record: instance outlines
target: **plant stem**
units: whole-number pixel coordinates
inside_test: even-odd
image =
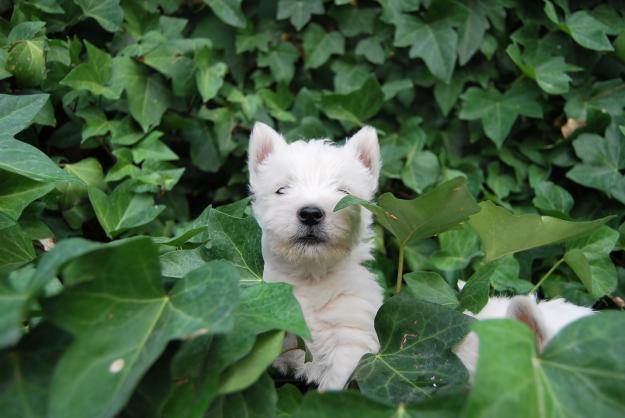
[[[536,292],[544,282],[557,268],[564,260],[564,257],[561,257],[550,269],[550,270],[545,273],[538,282],[532,289],[529,294],[532,294]]]
[[[402,287],[403,272],[404,264],[404,245],[400,245],[399,250],[398,270],[397,272],[396,285],[395,292],[396,294],[400,292]]]

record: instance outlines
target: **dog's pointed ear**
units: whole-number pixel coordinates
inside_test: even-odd
[[[367,167],[376,180],[379,176],[381,165],[380,150],[377,133],[374,127],[364,126],[346,142],[346,147],[352,148],[365,167]]]
[[[532,331],[536,337],[537,347],[540,352],[547,340],[548,333],[543,316],[537,305],[536,301],[530,296],[521,296],[519,295],[512,298],[507,310],[506,316],[510,318],[516,319],[526,324]]]
[[[286,143],[282,136],[271,127],[261,122],[256,122],[251,133],[248,152],[248,166],[250,173],[255,173],[258,168],[269,155],[274,152],[276,148],[286,144]]]

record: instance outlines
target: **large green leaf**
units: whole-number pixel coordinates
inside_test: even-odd
[[[56,323],[74,335],[74,341],[58,362],[53,378],[50,405],[50,417],[113,416],[123,406],[141,376],[160,354],[169,340],[201,334],[225,332],[233,327],[238,298],[237,274],[228,264],[218,261],[212,262],[190,273],[178,282],[169,293],[165,293],[160,283],[160,268],[156,246],[147,238],[128,241],[127,259],[118,256],[113,262],[118,265],[114,274],[103,273],[95,280],[75,286],[43,304],[47,315]],[[100,267],[92,263],[93,270]],[[126,272],[119,274],[121,268]]]
[[[69,336],[49,324],[43,324],[38,326],[15,348],[0,353],[0,407],[5,418],[43,418],[48,416],[47,411],[48,397],[53,369],[56,362],[70,341]]]
[[[132,184],[127,182],[119,186],[109,195],[97,188],[93,187],[89,188],[88,192],[90,200],[101,226],[109,237],[113,237],[128,229],[146,224],[155,219],[165,208],[163,205],[155,205],[153,197],[147,194],[137,194],[132,191]]]
[[[310,339],[310,333],[307,327],[299,304],[293,295],[291,286],[283,283],[262,283],[257,286],[242,288],[240,304],[236,314],[235,329],[229,334],[215,337],[209,344],[198,339],[186,343],[175,364],[177,376],[182,383],[176,385],[165,408],[165,416],[178,418],[203,417],[210,404],[219,393],[223,373],[227,373],[234,382],[249,382],[258,376],[258,362],[265,364],[275,351],[271,344],[253,355],[247,354],[255,348],[257,334],[273,330],[284,330]],[[270,333],[269,343],[274,343],[277,337],[275,333]],[[250,373],[247,369],[251,361],[253,369]]]
[[[479,337],[480,342],[478,366],[474,384],[464,415],[469,418],[474,417],[586,417],[590,416],[621,417],[625,402],[621,394],[625,388],[625,362],[621,353],[625,339],[620,331],[625,325],[625,315],[620,312],[608,312],[581,319],[563,330],[550,341],[542,354],[537,354],[535,338],[532,332],[521,322],[509,320],[474,321],[473,327]],[[502,397],[502,387],[510,395]]]
[[[355,372],[354,377],[362,393],[374,399],[387,403],[410,403],[428,398],[439,390],[447,390],[462,385],[467,379],[466,370],[462,367],[459,359],[451,352],[451,348],[466,335],[471,319],[459,312],[442,306],[414,299],[411,295],[401,294],[388,300],[377,313],[375,324],[381,346],[379,354],[367,354],[361,360]]]
[[[390,193],[386,193],[379,197],[377,205],[352,196],[346,196],[336,205],[335,210],[340,210],[352,205],[361,205],[372,212],[376,217],[379,223],[392,233],[402,245],[412,240],[419,240],[447,230],[466,220],[475,213],[479,212],[480,208],[466,188],[466,179],[461,176],[439,185],[430,191],[412,200],[398,199]]]
[[[245,390],[240,392],[222,397],[216,400],[206,415],[217,418],[224,418],[253,417],[266,418],[274,417],[276,413],[277,395],[272,379],[265,372],[257,383]]]
[[[293,414],[293,418],[349,418],[357,416],[372,418],[452,418],[457,416],[464,403],[463,396],[456,395],[450,396],[440,396],[432,400],[409,406],[402,404],[393,406],[373,400],[355,391],[320,393],[316,391],[308,391],[301,404]]]
[[[8,171],[37,181],[46,182],[69,182],[80,183],[80,180],[58,167],[54,162],[38,149],[26,143],[9,138],[5,138],[0,141],[0,169]]]
[[[513,214],[504,208],[497,206],[489,201],[480,203],[481,211],[471,217],[469,223],[476,231],[480,237],[487,261],[491,261],[507,255],[541,246],[559,243],[588,234],[607,222],[612,217],[606,217],[592,221],[580,222],[567,221],[552,217],[533,214]]]

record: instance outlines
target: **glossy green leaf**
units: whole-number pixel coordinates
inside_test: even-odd
[[[338,32],[326,32],[321,25],[313,24],[309,25],[303,37],[303,46],[305,54],[305,68],[317,68],[324,64],[333,54],[342,54],[344,51],[344,37]]]
[[[447,390],[460,386],[465,382],[467,375],[458,358],[451,352],[451,348],[465,336],[471,319],[456,311],[438,305],[416,300],[411,295],[401,294],[388,300],[377,313],[375,326],[380,340],[381,347],[379,354],[367,354],[361,360],[355,372],[354,377],[362,393],[373,399],[390,404],[411,403],[428,398],[440,390]]]
[[[584,318],[567,327],[551,340],[541,354],[537,354],[534,335],[523,323],[510,320],[475,321],[473,326],[480,339],[480,358],[474,385],[463,417],[496,417],[504,415],[510,417],[544,416],[588,417],[597,414],[603,417],[620,417],[624,402],[620,394],[625,386],[625,363],[619,354],[624,340],[618,330],[625,326],[625,316],[620,312],[607,312]],[[505,388],[515,396],[501,396],[500,388]],[[601,393],[601,402],[595,397]]]
[[[370,77],[359,89],[347,94],[326,94],[322,96],[322,100],[323,110],[329,118],[352,123],[358,125],[362,125],[378,111],[383,104],[384,96],[379,84],[374,77]]]
[[[585,237],[577,239],[567,243],[567,250],[564,256],[564,260],[580,279],[590,294],[596,298],[601,297],[614,291],[617,285],[617,273],[614,265],[609,256],[610,252],[614,249],[619,236],[618,232],[606,226],[603,226]]]
[[[28,127],[37,114],[44,106],[50,97],[46,94],[34,94],[19,96],[0,94],[0,131],[1,133],[0,142],[6,137],[10,137],[20,132]]]
[[[119,3],[119,0],[73,0],[81,9],[85,17],[87,17],[95,19],[101,27],[110,32],[117,32],[121,27],[123,16],[123,11]]]
[[[377,205],[352,196],[345,197],[336,205],[335,210],[340,210],[352,205],[361,205],[375,214],[378,222],[392,233],[402,245],[410,241],[414,241],[428,237],[447,230],[466,220],[469,216],[481,210],[466,188],[466,180],[460,177],[441,184],[430,191],[412,200],[398,199],[388,192],[379,197]]]
[[[74,335],[74,341],[58,363],[53,377],[50,404],[50,417],[94,416],[112,416],[122,407],[141,376],[162,351],[169,340],[206,333],[224,332],[232,328],[238,299],[238,288],[235,271],[226,263],[216,261],[192,272],[179,281],[168,294],[163,291],[160,282],[160,268],[156,248],[148,238],[128,242],[128,260],[118,256],[114,262],[126,268],[126,274],[102,274],[99,278],[77,286],[46,302],[44,306],[47,313],[55,322]],[[128,280],[132,280],[133,286],[124,285]],[[108,313],[102,317],[103,310]]]
[[[109,195],[97,188],[90,187],[88,191],[89,198],[100,224],[109,237],[113,237],[128,229],[142,225],[152,221],[164,210],[164,206],[154,204],[154,200],[152,196],[145,194],[137,194],[132,191],[132,185],[129,183],[124,183],[118,187]]]
[[[88,42],[84,42],[88,53],[88,62],[81,63],[70,71],[59,83],[77,90],[85,90],[90,92],[95,95],[102,96],[109,99],[117,99],[121,94],[121,86],[115,86],[111,85],[112,66],[112,59],[110,55]]]
[[[531,214],[513,214],[507,210],[488,201],[480,203],[481,211],[471,217],[469,222],[479,235],[488,261],[494,260],[507,255],[537,247],[558,243],[588,234],[607,222],[612,217],[606,217],[592,221],[580,222],[567,221],[556,218]]]
[[[28,178],[13,174],[9,172],[0,171],[0,211],[13,219],[17,220],[20,216],[23,210],[33,201],[45,195],[54,189],[54,185],[49,183],[35,181]]]
[[[241,6],[242,0],[203,0],[221,20],[229,25],[240,28],[244,28],[246,24],[245,16],[241,10]]]
[[[536,95],[522,83],[518,83],[503,93],[493,88],[486,90],[476,87],[469,88],[462,96],[464,103],[459,115],[460,119],[473,120],[480,119],[485,133],[499,148],[507,137],[519,115],[535,118],[542,118],[542,109],[536,99]]]
[[[299,31],[310,19],[313,14],[324,14],[324,9],[323,2],[320,0],[279,0],[277,6],[277,19],[289,19],[292,25]]]
[[[423,271],[406,273],[403,277],[406,283],[408,291],[416,298],[424,301],[437,304],[454,309],[459,303],[456,293],[445,280],[438,273]]]

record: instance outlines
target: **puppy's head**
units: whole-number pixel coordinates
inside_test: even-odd
[[[251,135],[249,147],[249,157],[250,187],[254,197],[253,210],[263,232],[263,250],[266,256],[272,256],[290,264],[320,263],[326,266],[336,262],[350,252],[366,232],[371,220],[371,216],[355,206],[333,213],[334,206],[348,193],[367,200],[371,199],[376,191],[381,163],[379,147],[376,131],[370,127],[364,127],[348,140],[344,146],[336,146],[325,140],[298,141],[287,145],[281,135],[265,124],[256,123]]]

